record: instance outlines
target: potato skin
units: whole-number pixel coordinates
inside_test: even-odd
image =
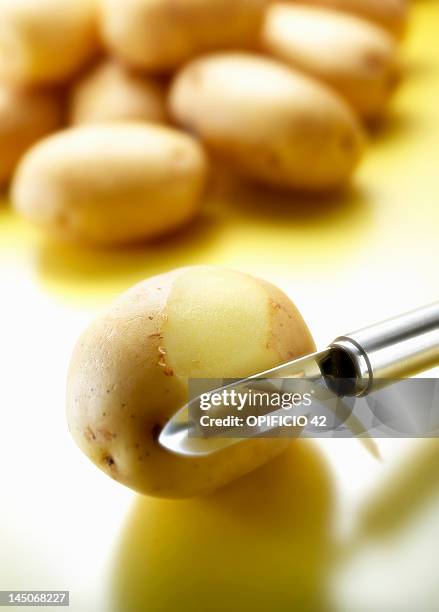
[[[172,116],[182,126],[199,137],[209,149],[243,175],[272,186],[315,192],[332,190],[345,184],[356,167],[363,150],[363,134],[360,124],[350,108],[337,94],[318,82],[276,61],[243,53],[223,53],[207,56],[193,61],[177,75],[171,88],[169,105]]]
[[[398,38],[402,36],[406,30],[409,8],[409,0],[301,0],[299,4],[307,4],[315,6],[321,6],[346,12],[355,14],[373,22],[389,31],[393,35]]]
[[[19,160],[28,148],[40,139],[61,126],[62,118],[61,103],[57,96],[51,92],[29,91],[0,82],[0,184],[3,184],[9,180]]]
[[[157,82],[150,78],[142,76],[125,68],[115,61],[106,60],[95,66],[75,83],[72,88],[70,94],[69,122],[73,124],[98,123],[126,120],[139,121],[166,122],[166,112],[164,94]]]
[[[187,222],[198,210],[207,172],[207,164],[203,150],[193,139],[173,129],[154,125],[129,122],[78,127],[68,129],[40,142],[25,155],[18,168],[12,186],[12,200],[16,210],[31,221],[62,238],[103,246],[120,245],[156,237],[172,230]]]
[[[256,43],[263,16],[263,12],[269,0],[172,0],[114,0],[101,0],[102,30],[103,38],[111,52],[129,64],[149,71],[168,72],[174,69],[195,55],[211,50],[225,48],[247,47]]]
[[[86,330],[76,346],[69,369],[67,396],[67,411],[70,430],[78,445],[93,462],[113,478],[141,493],[161,497],[190,497],[217,488],[266,462],[288,446],[288,439],[253,439],[206,457],[196,458],[180,457],[163,449],[157,441],[160,430],[171,416],[187,401],[187,378],[199,376],[213,378],[245,376],[274,366],[287,360],[313,351],[315,346],[307,326],[290,300],[276,287],[245,274],[208,266],[197,266],[177,270],[151,278],[133,287],[118,298],[109,309]]]
[[[97,38],[97,15],[96,0],[0,0],[0,75],[16,82],[28,84],[55,83],[64,81],[73,75],[95,52],[98,45]]]
[[[267,12],[262,38],[265,49],[293,67],[324,81],[339,92],[364,119],[375,118],[381,115],[399,79],[400,66],[396,44],[392,36],[380,28],[355,16],[321,8],[307,7],[284,3],[275,3]]]

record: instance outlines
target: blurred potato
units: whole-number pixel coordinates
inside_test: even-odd
[[[103,38],[110,50],[129,64],[149,71],[170,71],[200,52],[223,48],[246,47],[256,43],[262,20],[264,10],[270,0],[172,0],[101,0]]]
[[[164,94],[159,85],[150,78],[142,76],[126,69],[116,62],[107,60],[94,67],[73,86],[70,95],[69,119],[71,124],[98,123],[122,120],[131,120],[161,122],[166,122],[166,116]]]
[[[338,188],[347,182],[361,156],[363,147],[363,132],[355,115],[343,99],[322,84],[275,61],[243,53],[223,53],[204,57],[192,62],[178,74],[171,88],[170,99],[170,111],[176,121],[200,138],[212,152],[232,166],[238,173],[269,185],[315,192]]]
[[[279,3],[272,6],[268,11],[262,35],[263,44],[266,49],[285,62],[326,82],[344,96],[359,114],[366,118],[373,118],[382,114],[399,78],[400,68],[397,46],[392,36],[382,29],[362,19],[332,10]]]
[[[12,201],[17,211],[31,221],[59,237],[99,245],[119,245],[155,237],[167,233],[188,221],[197,211],[206,176],[206,160],[202,148],[190,137],[173,129],[139,123],[117,123],[109,125],[79,126],[59,133],[40,142],[27,153],[19,165],[12,186]]]
[[[0,0],[0,75],[20,83],[36,83],[59,82],[68,79],[95,52],[97,45],[97,13],[96,0]]]
[[[57,96],[50,92],[27,91],[0,81],[0,184],[7,182],[20,158],[31,145],[38,140],[60,127],[62,119],[62,114],[60,101]]]
[[[409,5],[409,0],[298,0],[297,4],[320,6],[356,14],[381,26],[397,37],[401,37],[405,31],[408,19]]]

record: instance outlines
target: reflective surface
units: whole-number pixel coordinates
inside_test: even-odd
[[[260,498],[259,474],[247,486],[248,501],[232,493],[214,501],[172,502],[140,499],[96,470],[79,452],[68,434],[64,412],[65,373],[72,348],[80,331],[114,295],[140,279],[180,265],[214,263],[242,269],[275,282],[294,299],[312,329],[318,346],[325,346],[334,336],[438,299],[439,219],[439,184],[437,154],[439,139],[439,5],[433,0],[414,2],[411,32],[405,45],[409,73],[393,104],[387,123],[373,133],[368,152],[354,185],[346,193],[321,200],[276,194],[229,181],[217,181],[215,194],[198,223],[178,236],[148,247],[120,252],[92,252],[53,243],[18,222],[4,201],[0,206],[0,370],[1,374],[0,467],[2,485],[0,511],[0,576],[3,589],[71,589],[71,610],[79,612],[107,611],[111,604],[120,610],[137,609],[165,593],[171,603],[178,566],[191,579],[185,567],[188,546],[195,537],[196,551],[203,551],[200,527],[219,517],[219,526],[241,525],[242,506],[249,516]],[[379,441],[383,462],[379,463],[353,440],[321,442],[319,451],[307,446],[295,463],[293,497],[288,503],[264,494],[264,504],[245,532],[246,544],[257,553],[263,545],[268,565],[272,550],[266,536],[259,546],[260,525],[266,527],[269,517],[278,517],[280,528],[272,542],[287,541],[275,559],[282,564],[292,561],[298,594],[317,611],[332,608],[340,612],[433,612],[438,606],[439,475],[436,446],[414,448],[413,474],[406,485],[407,466],[399,463],[412,445],[402,441]],[[376,505],[389,519],[378,535],[358,526],[362,509]],[[287,536],[281,519],[285,508],[298,511]],[[183,510],[175,525],[173,545],[162,539],[179,508]],[[238,552],[232,539],[230,553],[218,544],[224,564]],[[331,563],[327,562],[328,541],[337,541],[337,552]],[[210,541],[224,542],[221,528]],[[401,483],[390,496],[388,482]],[[212,518],[205,511],[205,504],[212,504]],[[405,519],[393,521],[404,509]]]

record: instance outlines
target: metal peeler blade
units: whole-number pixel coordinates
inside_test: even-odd
[[[246,390],[267,379],[302,378],[309,382],[307,388],[312,389],[313,400],[325,405],[336,398],[337,410],[349,428],[357,435],[365,435],[365,430],[361,423],[351,414],[351,407],[348,400],[343,400],[331,389],[327,385],[325,378],[322,373],[322,366],[329,357],[331,349],[326,349],[269,370],[211,391],[213,393],[224,390]],[[195,398],[176,413],[166,424],[159,437],[159,443],[168,450],[174,453],[188,457],[205,456],[219,451],[243,441],[245,438],[191,436],[190,420],[189,415],[191,404],[197,404],[200,398]],[[266,434],[273,430],[273,437],[275,437],[275,429],[267,426],[256,431],[254,436]],[[376,446],[370,438],[365,444],[369,451],[377,457],[377,451]],[[215,412],[215,416],[221,416],[221,407]],[[273,408],[273,414],[282,412]]]
[[[326,406],[329,399],[338,398],[337,409],[345,417],[344,422],[374,456],[379,456],[377,447],[372,439],[368,438],[364,427],[351,413],[348,398],[364,396],[399,378],[406,378],[439,365],[439,301],[388,320],[336,338],[326,349],[287,363],[226,386],[230,389],[253,384],[259,379],[303,378],[312,380],[317,393],[313,398]],[[159,442],[165,449],[183,456],[194,457],[207,455],[242,441],[242,438],[218,437],[191,437],[188,415],[191,404],[187,404],[170,419],[159,436]],[[211,392],[216,392],[226,387]]]

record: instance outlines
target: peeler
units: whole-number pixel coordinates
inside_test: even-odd
[[[265,379],[303,378],[313,380],[313,390],[318,389],[317,399],[323,403],[336,398],[346,398],[363,397],[400,379],[408,378],[439,365],[439,301],[354,332],[339,336],[323,350],[294,360],[209,392],[216,393],[224,389],[248,389]],[[165,449],[183,456],[197,456],[210,454],[243,440],[239,438],[210,438],[194,437],[190,435],[189,412],[191,405],[200,401],[196,397],[174,414],[161,431],[159,442]],[[338,406],[345,410],[348,417],[349,405],[340,399]],[[255,431],[255,435],[266,432]],[[354,430],[357,424],[351,423]]]

